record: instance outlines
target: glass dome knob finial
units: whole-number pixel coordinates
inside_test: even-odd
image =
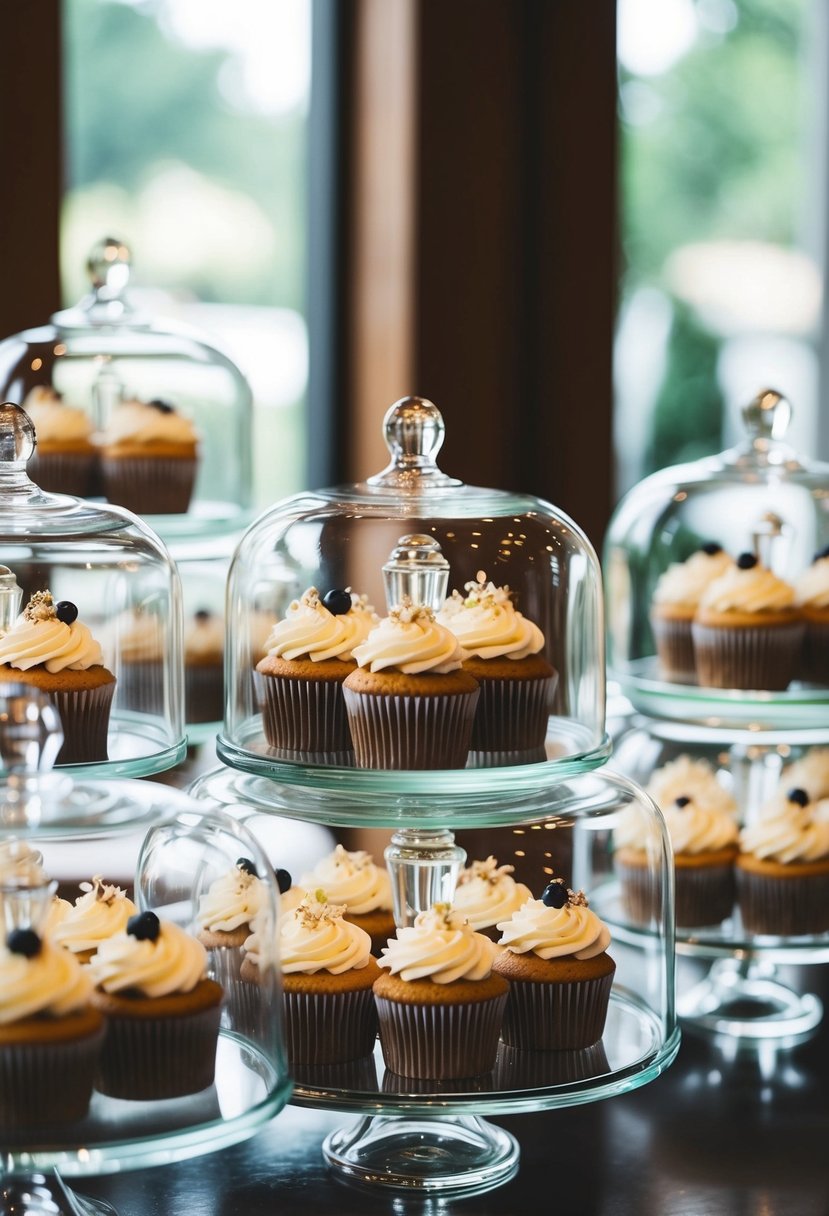
[[[0,466],[25,463],[30,459],[34,452],[37,440],[34,425],[26,412],[17,403],[5,402],[0,405]]]
[[[129,282],[131,263],[131,253],[129,248],[124,242],[112,237],[106,237],[94,245],[87,258],[87,270],[94,290],[100,298],[110,299],[118,297],[124,290]]]
[[[743,419],[752,440],[763,439],[781,439],[788,427],[792,411],[788,399],[774,389],[767,388],[760,391],[742,410]]]
[[[383,422],[384,436],[391,455],[391,462],[383,472],[368,479],[368,484],[403,489],[442,488],[459,485],[459,481],[443,473],[436,463],[436,455],[443,443],[445,428],[442,414],[431,401],[421,397],[409,396],[396,401],[387,411]]]

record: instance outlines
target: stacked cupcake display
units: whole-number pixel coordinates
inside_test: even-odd
[[[622,768],[644,784],[663,813],[674,850],[678,944],[680,952],[714,961],[704,983],[680,995],[680,1010],[690,1025],[751,1040],[811,1034],[822,1017],[820,1003],[765,974],[782,957],[817,963],[826,957],[825,877],[829,860],[822,766],[829,735],[829,684],[824,654],[829,584],[825,498],[829,484],[829,467],[804,460],[784,442],[791,407],[779,393],[765,389],[743,410],[748,438],[733,449],[702,462],[661,471],[634,488],[618,508],[608,531],[605,556],[610,671],[637,714],[616,750]],[[656,904],[640,865],[651,847],[645,825],[634,818],[620,823],[614,834],[614,871],[620,895],[616,915],[635,937],[646,932]]]

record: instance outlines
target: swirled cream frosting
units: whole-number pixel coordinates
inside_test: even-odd
[[[286,659],[309,659],[316,662],[332,659],[351,660],[356,647],[363,642],[379,619],[365,599],[351,592],[352,608],[341,616],[331,613],[322,602],[316,588],[310,587],[299,600],[293,600],[284,619],[274,625],[265,644],[266,654]]]
[[[443,674],[460,669],[467,654],[451,631],[436,621],[434,612],[427,606],[413,604],[405,598],[403,602],[376,626],[354,652],[354,657],[360,667],[367,668],[373,672],[396,671],[406,674],[433,673]]]
[[[818,861],[829,856],[829,820],[817,811],[816,804],[802,806],[790,800],[785,808],[777,814],[767,816],[744,828],[740,834],[740,846],[743,853],[751,854],[760,859],[783,863]]]
[[[221,876],[212,883],[208,891],[200,897],[197,921],[203,928],[212,932],[230,932],[253,921],[263,904],[265,890],[261,881],[256,874],[251,873],[242,866],[236,865],[226,874]]]
[[[456,636],[468,655],[486,659],[502,657],[519,660],[540,652],[544,645],[544,636],[540,628],[515,609],[508,586],[497,587],[481,574],[478,580],[465,583],[465,596],[456,590],[444,603],[436,619]]]
[[[307,890],[324,889],[330,902],[345,905],[347,913],[359,915],[380,909],[392,909],[391,883],[387,871],[375,864],[370,854],[364,851],[349,852],[339,843],[332,853],[322,859],[312,871],[301,876],[298,884]]]
[[[57,617],[51,592],[35,592],[22,613],[0,639],[0,662],[18,670],[27,670],[36,666],[44,666],[48,672],[54,673],[66,670],[84,670],[103,663],[102,649],[86,625],[76,619],[70,624],[66,624]]]
[[[670,564],[657,581],[653,595],[653,602],[661,607],[666,605],[692,613],[696,608],[703,594],[710,584],[733,566],[733,559],[722,549],[709,554],[704,548],[695,552],[685,561]]]
[[[136,913],[135,904],[120,887],[105,883],[101,876],[95,876],[91,883],[83,882],[80,887],[84,892],[64,913],[53,927],[52,936],[55,943],[75,953],[98,949],[102,941],[124,930],[130,917]]]
[[[38,444],[44,446],[79,443],[88,440],[92,431],[92,421],[87,411],[79,407],[67,405],[55,390],[48,386],[35,386],[27,395],[23,403],[23,409],[29,416],[35,427]]]
[[[736,801],[732,795],[720,782],[713,767],[704,759],[694,759],[685,754],[654,771],[646,787],[646,791],[663,811],[681,797],[691,798],[696,804],[734,817],[738,811]]]
[[[829,609],[829,556],[817,558],[802,574],[795,583],[795,595],[796,601],[799,605],[810,608]]]
[[[783,769],[780,780],[780,789],[785,792],[795,788],[805,789],[812,801],[829,795],[829,748],[811,748],[807,753]]]
[[[140,939],[124,931],[103,941],[88,966],[94,984],[105,992],[112,994],[135,992],[149,998],[191,992],[206,975],[207,953],[201,943],[171,922],[162,920],[156,940]]]
[[[371,939],[365,931],[343,919],[345,907],[328,903],[327,893],[320,889],[306,895],[293,911],[279,919],[279,947],[282,972],[286,974],[314,974],[324,970],[335,975],[354,969],[361,969],[368,965],[371,955]],[[255,962],[261,948],[255,939],[248,952]]]
[[[779,578],[770,570],[758,563],[744,570],[736,564],[711,583],[701,597],[699,607],[701,612],[720,614],[735,612],[749,613],[784,610],[795,607],[795,590],[790,584]]]
[[[169,443],[190,445],[196,442],[198,433],[189,419],[165,403],[155,404],[134,399],[122,401],[114,410],[107,425],[97,438],[102,445],[113,446],[124,442],[140,444]]]
[[[454,908],[464,916],[475,930],[489,927],[510,916],[532,897],[530,889],[513,878],[514,867],[510,865],[499,865],[496,858],[491,855],[484,860],[473,861],[471,865],[460,873],[454,896]]]
[[[406,982],[424,979],[446,985],[456,980],[480,980],[489,977],[496,952],[495,944],[474,930],[463,915],[448,904],[438,903],[428,910],[419,913],[411,926],[401,927],[383,950],[378,964]]]
[[[730,815],[698,803],[693,798],[687,801],[682,797],[662,809],[674,853],[697,854],[708,852],[715,852],[737,843],[738,831],[736,822]]]
[[[92,985],[85,971],[72,955],[42,939],[39,951],[32,957],[12,952],[5,943],[0,945],[0,1025],[8,1025],[34,1016],[60,1017],[80,1010],[87,1004]]]
[[[548,907],[539,899],[530,899],[506,921],[498,923],[497,927],[501,933],[499,944],[515,954],[533,953],[545,960],[566,956],[584,960],[599,955],[610,945],[611,937],[607,925],[589,908],[583,894],[571,894],[567,903],[561,908]]]

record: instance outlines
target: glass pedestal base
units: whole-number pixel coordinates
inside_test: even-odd
[[[56,1174],[49,1176],[38,1174],[24,1176],[15,1174],[7,1177],[0,1176],[0,1216],[117,1216],[115,1209],[103,1202],[78,1195],[70,1190]]]
[[[508,1181],[517,1171],[520,1152],[516,1139],[504,1130],[476,1116],[454,1116],[405,1118],[380,1115],[362,1119],[358,1124],[330,1133],[323,1145],[323,1153],[329,1165],[342,1177],[351,1181],[403,1191],[433,1194],[473,1194],[494,1188]]]
[[[812,994],[800,994],[787,987],[775,977],[775,966],[770,962],[735,958],[715,960],[704,979],[678,999],[677,1011],[684,1028],[711,1034],[727,1035],[750,1044],[773,1041],[780,1045],[791,1045],[809,1038],[818,1029],[823,1013],[822,1002]]]

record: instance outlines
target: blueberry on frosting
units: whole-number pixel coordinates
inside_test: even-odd
[[[787,798],[788,802],[793,803],[801,807],[805,807],[809,802],[809,796],[806,790],[802,788],[794,788],[787,792]]]
[[[710,556],[714,556],[722,551],[722,547],[718,542],[710,541],[701,546],[701,551]]]
[[[330,589],[322,598],[322,602],[325,608],[334,615],[344,615],[350,611],[352,606],[352,600],[350,592],[344,589]]]
[[[675,805],[681,809],[690,804],[692,800],[689,796],[685,795],[679,795],[675,800]]]
[[[742,570],[749,570],[754,568],[759,563],[757,558],[753,553],[745,552],[739,555],[736,561],[737,567]]]
[[[249,858],[241,857],[237,859],[235,864],[238,869],[252,876],[257,877],[257,871],[253,862]]]
[[[36,957],[40,952],[42,945],[41,937],[33,930],[26,928],[18,928],[9,933],[6,939],[6,946],[11,953],[23,956],[30,959]]]
[[[154,942],[158,939],[160,932],[160,921],[156,914],[151,911],[146,911],[130,917],[127,923],[126,932],[140,941],[147,940]]]
[[[59,601],[55,606],[55,614],[58,620],[67,625],[71,625],[78,617],[78,609],[76,605],[70,601]]]
[[[155,409],[162,414],[171,414],[175,412],[174,406],[160,399],[153,399],[148,402],[149,406]]]
[[[284,894],[292,887],[292,876],[286,869],[280,868],[275,871],[275,875],[279,892],[280,894]]]
[[[549,883],[544,890],[541,897],[542,902],[545,906],[558,909],[562,908],[568,903],[569,895],[567,889],[562,880],[558,879]]]

